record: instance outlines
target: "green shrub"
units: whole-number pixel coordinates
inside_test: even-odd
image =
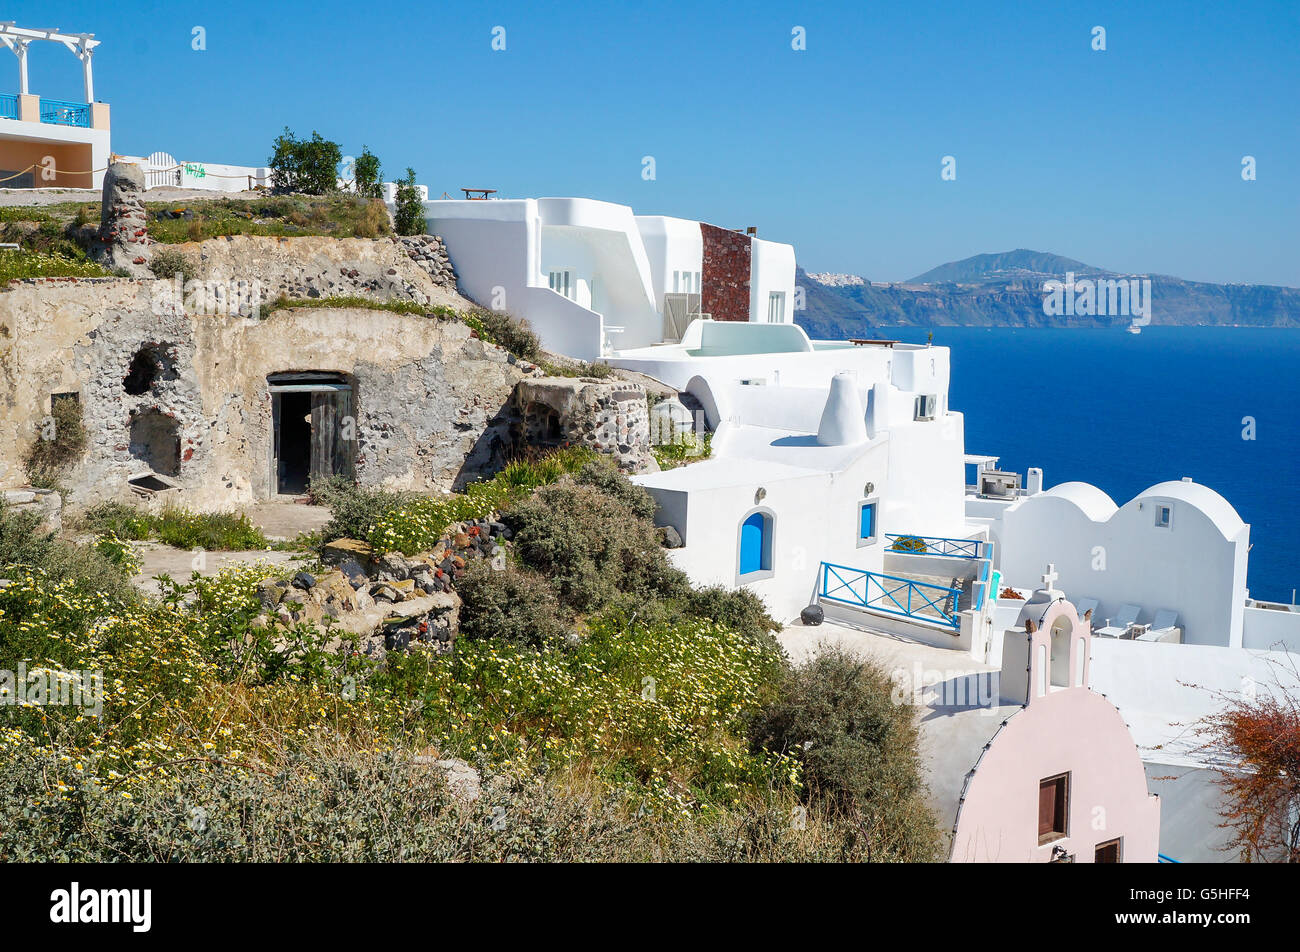
[[[108,502],[91,507],[80,517],[79,524],[86,530],[119,539],[140,541],[154,539],[177,548],[217,551],[236,551],[268,548],[271,542],[242,512],[195,512],[182,508],[168,508],[156,514],[122,503]]]
[[[197,513],[183,508],[168,508],[159,513],[153,528],[153,533],[159,541],[177,548],[238,551],[269,548],[270,543],[260,529],[253,525],[246,514],[234,511]]]
[[[633,483],[605,458],[585,464],[575,475],[575,480],[578,484],[591,486],[623,503],[640,519],[652,519],[655,513],[656,504],[649,492],[642,487]]]
[[[476,802],[462,805],[450,797],[443,771],[415,763],[407,751],[353,751],[336,742],[318,742],[255,772],[231,766],[187,765],[131,786],[94,786],[53,752],[16,751],[0,763],[0,861],[175,863],[194,862],[614,862],[649,856],[647,825],[613,797],[567,789],[560,783],[529,777],[495,779]],[[51,782],[66,791],[53,799],[46,793]]]
[[[332,477],[330,481],[313,483],[310,492],[312,504],[329,506],[332,520],[322,529],[322,538],[327,542],[340,538],[367,539],[380,519],[417,499],[414,493],[389,490],[376,487],[360,487],[343,477]]]
[[[368,148],[363,146],[363,151],[356,159],[354,163],[354,181],[357,194],[369,198],[382,198],[382,172],[379,160]]]
[[[418,315],[422,316],[430,312],[430,307],[417,304],[413,301],[399,300],[379,300],[353,295],[332,296],[319,298],[292,299],[282,294],[264,308],[262,313],[265,317],[279,310],[295,308],[360,308],[372,310],[383,310],[401,314]]]
[[[613,376],[615,372],[614,368],[607,364],[596,362],[560,363],[543,360],[536,361],[547,375],[569,377],[573,378],[586,377],[600,379],[605,379]]]
[[[535,494],[503,514],[502,519],[514,531],[513,545],[522,563],[552,580],[563,603],[578,612],[591,611],[622,599],[642,599],[681,587],[684,576],[668,563],[651,524],[622,500],[591,486],[564,481],[538,490]]]
[[[476,332],[481,339],[502,347],[517,358],[536,363],[542,354],[540,340],[525,319],[513,317],[506,312],[477,308],[461,316],[462,320]]]
[[[461,493],[435,497],[421,497],[410,494],[375,517],[365,538],[380,551],[401,551],[409,554],[431,548],[444,536],[449,526],[454,522],[487,517],[499,511],[537,487],[547,484],[576,471],[595,458],[594,452],[582,447],[566,447],[532,460],[515,460],[491,479],[483,482],[468,484]]]
[[[136,597],[128,576],[129,564],[107,556],[93,547],[59,539],[54,533],[39,532],[41,520],[35,513],[15,513],[0,503],[0,573],[12,578],[14,572],[20,569],[41,571],[54,582],[69,582],[82,592],[104,593],[111,597],[131,601]]]
[[[924,553],[928,551],[927,545],[923,539],[913,536],[901,536],[890,547],[890,549],[917,553]]]
[[[687,612],[692,616],[709,620],[746,636],[758,643],[779,651],[778,643],[774,634],[781,627],[767,612],[761,600],[748,589],[727,589],[718,585],[699,589],[692,589],[683,599]]]
[[[282,193],[288,192],[315,195],[325,195],[337,189],[337,171],[342,159],[341,150],[337,143],[325,139],[314,131],[310,140],[299,141],[287,127],[275,141],[273,154],[268,160],[273,190]]]
[[[164,246],[154,252],[149,264],[149,268],[156,277],[163,279],[172,279],[179,274],[183,280],[198,273],[197,263],[189,256],[174,248]]]
[[[887,848],[911,860],[933,860],[938,843],[934,820],[925,803],[917,745],[918,736],[911,706],[894,703],[890,678],[877,664],[831,649],[790,672],[781,687],[779,700],[766,708],[753,722],[751,737],[754,748],[790,754],[802,764],[807,798],[855,819],[883,837]]]
[[[398,235],[419,235],[426,233],[427,225],[423,203],[416,181],[414,169],[408,168],[405,177],[397,182],[395,198],[394,225]]]
[[[442,771],[418,764],[404,751],[354,751],[335,740],[318,740],[255,771],[227,765],[188,764],[130,785],[128,799],[123,786],[91,785],[66,755],[16,744],[10,752],[0,741],[0,862],[277,863],[328,862],[849,862],[894,859],[854,827],[808,809],[794,824],[795,804],[785,793],[769,793],[732,809],[717,809],[686,822],[639,814],[635,799],[587,787],[579,777],[503,776],[486,778],[481,798],[464,806],[450,797]]]
[[[686,463],[709,458],[711,453],[712,432],[700,434],[693,431],[676,435],[669,443],[652,446],[652,452],[661,469],[671,469]]]
[[[537,648],[557,642],[566,636],[567,628],[561,619],[560,605],[547,579],[535,573],[508,565],[495,571],[487,560],[471,561],[455,587],[462,600],[459,635],[463,638],[475,639],[498,638]]]
[[[24,458],[26,471],[33,485],[50,488],[80,459],[89,440],[83,421],[83,412],[79,400],[68,397],[52,399],[51,414],[39,424],[37,439],[31,444]]]
[[[575,644],[546,644],[539,648],[495,638],[459,639],[451,656],[390,655],[375,687],[397,697],[418,699],[424,732],[439,748],[499,764],[549,764],[554,770],[588,766],[608,784],[648,798],[654,806],[679,815],[690,812],[692,803],[736,803],[757,786],[798,780],[789,759],[750,749],[745,741],[747,720],[759,712],[779,682],[771,676],[772,654],[741,635],[698,620],[662,624],[611,612],[587,619]]]
[[[81,529],[98,534],[107,534],[123,539],[142,541],[149,539],[156,523],[156,516],[129,504],[117,502],[105,502],[96,505],[83,512],[77,521]]]

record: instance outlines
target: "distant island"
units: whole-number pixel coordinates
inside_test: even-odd
[[[836,273],[809,273],[798,267],[795,281],[804,293],[804,308],[796,312],[796,321],[814,338],[858,337],[864,328],[891,326],[976,326],[1125,328],[1133,321],[1129,314],[1101,313],[1047,313],[1044,308],[1045,286],[1068,281],[1100,285],[1149,281],[1151,325],[1232,325],[1300,327],[1300,289],[1279,286],[1220,284],[1189,281],[1163,274],[1119,274],[1052,253],[1020,249],[1001,253],[983,254],[940,265],[904,282],[874,282],[861,275]]]

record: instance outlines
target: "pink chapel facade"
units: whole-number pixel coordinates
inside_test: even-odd
[[[1027,601],[1018,618],[1019,628],[1005,632],[999,694],[1008,715],[992,717],[991,734],[967,772],[952,817],[950,860],[956,862],[1158,862],[1160,801],[1149,793],[1140,753],[1117,707],[1090,688],[1091,625],[1060,592],[1044,588]]]

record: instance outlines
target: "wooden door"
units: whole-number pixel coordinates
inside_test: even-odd
[[[311,406],[311,447],[310,472],[312,481],[328,478],[333,475],[342,475],[352,479],[354,473],[355,421],[352,416],[352,393],[350,389],[313,392]]]
[[[281,431],[281,393],[272,391],[272,432],[273,436],[272,479],[273,492],[280,493],[283,476],[283,465],[281,461],[280,445]]]

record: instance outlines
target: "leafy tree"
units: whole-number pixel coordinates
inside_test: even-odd
[[[424,234],[426,227],[426,222],[423,204],[416,182],[416,175],[413,169],[408,167],[405,177],[398,182],[395,199],[395,227],[398,235],[411,235]]]
[[[272,171],[272,187],[277,192],[295,192],[314,195],[325,195],[337,189],[337,170],[343,156],[339,144],[325,139],[313,130],[311,139],[298,140],[287,127],[275,141],[273,154],[267,162]]]
[[[361,154],[354,162],[354,175],[355,189],[358,195],[370,198],[382,198],[382,172],[379,159],[369,151],[368,147],[364,147]]]
[[[1300,673],[1293,662],[1277,665],[1277,682],[1271,692],[1217,695],[1227,704],[1220,712],[1202,719],[1198,731],[1205,740],[1204,748],[1219,762],[1233,765],[1221,769],[1220,785],[1224,792],[1221,825],[1231,833],[1229,848],[1239,849],[1247,861],[1300,862],[1300,699],[1295,688],[1300,685]]]

